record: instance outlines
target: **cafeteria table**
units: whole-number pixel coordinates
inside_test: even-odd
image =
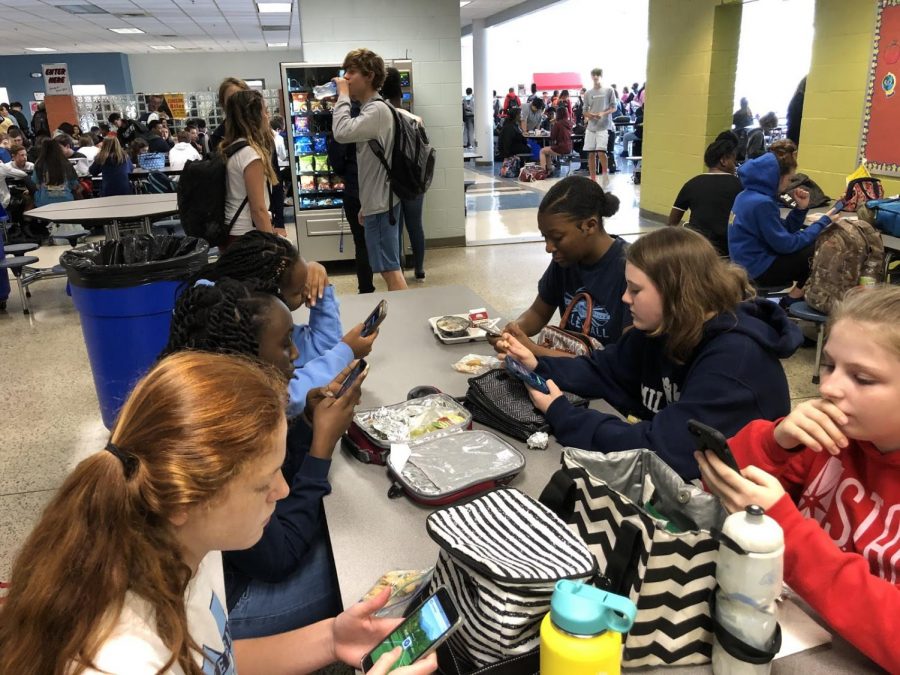
[[[153,219],[178,213],[177,195],[172,193],[160,194],[121,195],[63,202],[42,206],[25,213],[24,217],[61,223],[103,223],[106,239],[119,239],[119,227],[122,222],[140,220],[144,232],[151,234],[151,223]]]
[[[343,603],[347,608],[360,599],[381,574],[389,570],[427,568],[435,563],[439,549],[425,531],[425,518],[433,509],[419,505],[404,496],[394,500],[386,496],[392,483],[384,466],[363,464],[337,446],[330,474],[332,492],[324,502]],[[364,320],[381,299],[388,300],[388,312],[367,361],[370,369],[362,389],[361,409],[404,401],[409,390],[418,385],[432,385],[453,396],[464,396],[469,376],[453,370],[450,365],[469,353],[492,354],[492,349],[485,341],[446,345],[437,340],[427,321],[430,317],[467,312],[471,309],[485,307],[492,318],[499,315],[476,293],[461,285],[341,297],[341,314],[345,330]],[[775,660],[772,672],[777,674],[860,673],[881,672],[846,641],[834,636],[832,646],[824,646]],[[526,455],[527,466],[509,485],[537,498],[553,472],[559,467],[561,446],[553,440],[546,451],[527,450],[522,442],[506,438]],[[712,672],[708,665],[666,669],[641,669],[628,672],[654,672],[673,671],[687,675]],[[591,407],[614,413],[603,401],[594,401]],[[307,322],[306,309],[295,312],[296,322]]]

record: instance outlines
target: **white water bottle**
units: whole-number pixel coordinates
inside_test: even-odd
[[[743,511],[732,514],[725,521],[722,530],[726,540],[720,547],[716,575],[718,586],[716,593],[715,619],[719,627],[752,648],[773,654],[777,650],[776,639],[779,635],[775,602],[782,592],[784,543],[783,531],[776,521],[765,515],[761,507],[752,504]],[[717,675],[758,675],[770,673],[772,659],[750,658],[729,644],[725,646],[716,635],[713,643],[712,668]]]

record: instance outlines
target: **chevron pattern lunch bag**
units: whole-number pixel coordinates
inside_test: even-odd
[[[563,468],[554,475],[539,500],[560,516],[586,543],[598,560],[600,576],[605,577],[610,591],[630,598],[638,607],[635,623],[624,640],[623,667],[672,666],[705,663],[710,660],[713,640],[710,598],[715,588],[715,573],[718,556],[718,544],[709,531],[720,528],[726,515],[717,498],[684,481],[652,451],[642,450],[602,453],[565,448],[562,458]]]

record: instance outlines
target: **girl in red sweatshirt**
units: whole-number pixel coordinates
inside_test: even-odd
[[[784,581],[815,609],[831,627],[886,670],[900,674],[900,488],[900,287],[887,286],[876,289],[853,291],[833,313],[821,370],[820,399],[803,402],[781,421],[753,421],[731,439],[730,446],[743,472],[739,476],[709,452],[696,454],[706,486],[720,496],[729,513],[757,503],[783,527],[785,538]]]

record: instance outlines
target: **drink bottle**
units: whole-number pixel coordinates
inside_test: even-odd
[[[540,633],[540,675],[619,675],[621,671],[622,647],[622,634],[631,628],[637,611],[636,606],[627,598],[603,591],[592,586],[568,580],[560,580],[556,585],[551,600],[551,610],[542,621]]]
[[[332,80],[324,84],[313,87],[313,94],[316,99],[321,100],[326,98],[335,97],[337,93],[336,85]]]
[[[720,547],[716,575],[718,586],[715,596],[715,619],[718,627],[754,650],[772,655],[768,657],[755,655],[728,640],[726,645],[716,636],[713,643],[712,668],[717,675],[761,675],[771,672],[771,659],[780,646],[780,641],[775,602],[782,592],[784,544],[783,531],[776,521],[765,515],[761,507],[752,504],[743,511],[732,514],[726,519],[722,529],[725,541]]]

